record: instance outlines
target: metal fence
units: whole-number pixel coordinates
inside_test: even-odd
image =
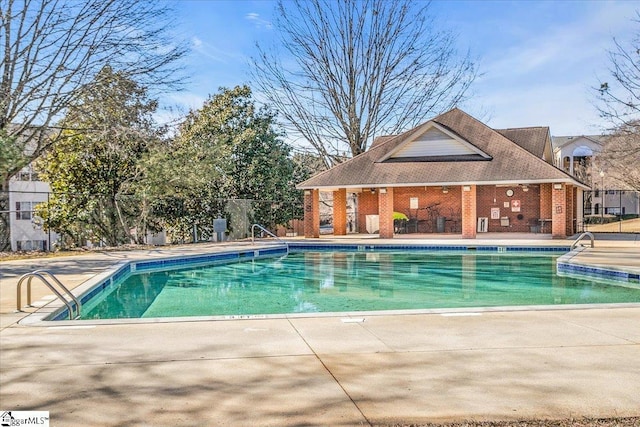
[[[113,242],[157,245],[245,239],[251,237],[251,224],[258,223],[280,237],[303,235],[303,211],[301,202],[245,199],[227,199],[178,201],[170,206],[159,206],[152,201],[133,196],[120,196],[114,202],[97,195],[82,196],[83,213],[61,225],[52,214],[51,218],[41,210],[48,206],[52,212],[56,209],[54,193],[28,191],[11,191],[0,194],[4,201],[0,214],[0,251],[17,250],[49,250],[60,248],[103,246],[113,246]],[[80,195],[66,195],[78,202]],[[119,235],[108,235],[110,229]]]

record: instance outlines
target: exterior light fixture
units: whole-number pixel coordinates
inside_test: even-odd
[[[442,192],[443,194],[447,194],[449,191],[448,187],[447,186],[443,186],[442,188]]]
[[[523,185],[522,190],[524,192],[528,192],[529,189],[527,185]]]
[[[371,188],[370,190],[371,194],[375,194],[375,188]]]

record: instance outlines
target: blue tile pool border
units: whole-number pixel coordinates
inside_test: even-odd
[[[401,250],[424,251],[467,251],[490,252],[536,252],[559,253],[565,253],[570,251],[570,246],[549,246],[545,247],[517,246],[491,245],[446,245],[392,244],[337,244],[333,243],[329,244],[296,242],[288,244],[291,251],[329,251],[333,250],[354,251],[394,251]]]
[[[557,272],[560,274],[583,276],[587,276],[591,278],[595,278],[607,280],[612,280],[618,282],[625,282],[634,285],[640,285],[640,274],[600,267],[576,264],[558,261],[557,264]]]
[[[575,263],[571,261],[575,255],[586,249],[583,247],[578,247],[573,250],[563,255],[557,259],[556,264],[557,274],[561,276],[566,275],[580,278],[583,277],[610,282],[614,282],[618,284],[627,285],[635,288],[640,286],[640,273],[617,268]]]

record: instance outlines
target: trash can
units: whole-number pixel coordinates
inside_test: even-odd
[[[446,218],[444,217],[437,217],[436,220],[436,231],[439,233],[444,233],[445,229],[445,224]]]
[[[213,230],[215,234],[216,232],[216,241],[219,242],[225,241],[224,240],[227,227],[227,220],[224,218],[218,218],[213,220]]]

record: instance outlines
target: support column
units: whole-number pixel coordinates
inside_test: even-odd
[[[552,193],[553,189],[551,183],[541,183],[540,186],[540,219],[552,219]]]
[[[347,198],[346,189],[340,189],[333,192],[333,229],[334,235],[347,235],[347,213],[346,209],[347,205]]]
[[[570,166],[569,171],[570,175],[574,175],[574,160],[573,153],[570,157]]]
[[[584,190],[580,188],[576,188],[576,228],[575,232],[580,232],[584,231]]]
[[[566,187],[566,212],[567,210],[566,219],[566,223],[565,234],[570,235],[575,234],[574,225],[575,224],[576,210],[575,199],[576,189],[573,185],[567,184]]]
[[[548,221],[552,219],[553,203],[552,197],[553,193],[553,183],[541,183],[540,186],[540,208],[539,219],[548,220],[541,223],[540,233],[551,233],[551,223]]]
[[[379,234],[380,238],[393,238],[394,233],[393,214],[394,209],[393,202],[393,188],[386,188],[388,189],[381,188],[378,193],[379,193],[378,201],[379,207]]]
[[[566,186],[563,184],[553,184],[552,195],[552,238],[561,239],[566,238],[566,219],[568,215],[566,201]]]
[[[313,188],[313,190],[304,190],[304,232],[305,238],[319,238],[320,233],[319,202],[319,190]]]
[[[477,203],[476,199],[477,187],[476,185],[471,185],[467,186],[463,186],[462,191],[462,238],[467,238],[472,239],[476,238],[477,216]]]

